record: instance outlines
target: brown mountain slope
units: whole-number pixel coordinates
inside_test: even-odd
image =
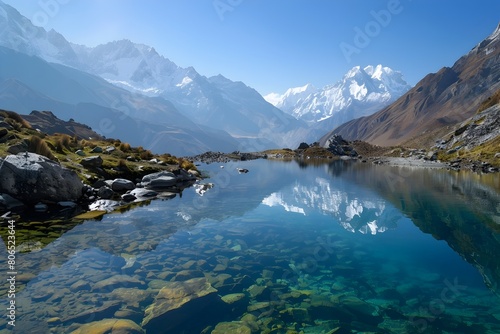
[[[423,145],[428,144],[438,137],[440,130],[461,122],[477,111],[478,105],[500,87],[500,23],[495,32],[462,57],[450,68],[446,67],[435,73],[427,75],[418,84],[399,99],[389,106],[374,114],[345,123],[322,138],[329,138],[332,133],[337,133],[349,140],[359,139],[373,144],[385,146],[398,145],[411,141]]]

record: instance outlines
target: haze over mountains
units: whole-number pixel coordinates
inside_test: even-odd
[[[65,119],[70,117],[88,124],[103,135],[123,138],[134,144],[179,154],[190,154],[210,150],[232,151],[237,149],[249,151],[278,147],[295,147],[302,141],[314,141],[325,132],[347,120],[376,111],[403,93],[396,90],[390,91],[384,84],[398,79],[390,79],[390,69],[381,67],[361,69],[357,66],[347,74],[354,76],[320,91],[316,89],[310,100],[283,111],[269,103],[256,91],[241,82],[234,82],[221,75],[210,77],[201,76],[193,67],[182,68],[156,52],[153,47],[124,40],[110,42],[92,48],[71,43],[56,31],[36,27],[16,10],[0,1],[0,44],[5,47],[0,52],[3,66],[0,72],[0,88],[2,107],[28,113],[35,109],[46,109]],[[320,116],[316,110],[318,106],[323,109]],[[400,86],[405,88],[406,82],[399,82]],[[372,76],[380,76],[378,83]]]
[[[157,145],[169,140],[169,136],[174,136],[173,142],[183,142],[182,151],[172,145],[162,145],[153,149],[185,154],[199,153],[209,150],[257,150],[279,146],[297,145],[307,134],[307,125],[286,114],[265,101],[259,93],[240,82],[233,82],[220,75],[209,79],[199,74],[192,67],[182,68],[160,55],[151,47],[125,40],[113,42],[91,48],[70,43],[59,33],[34,26],[13,8],[0,2],[0,41],[3,46],[30,56],[37,56],[50,63],[43,64],[39,59],[23,57],[23,66],[12,66],[10,70],[2,68],[2,90],[4,95],[15,96],[22,85],[25,95],[29,90],[31,104],[3,97],[3,107],[29,113],[33,109],[51,109],[58,116],[67,118],[61,110],[77,110],[70,116],[81,122],[87,122],[83,113],[89,114],[95,109],[105,109],[111,122],[116,128],[124,116],[119,114],[125,112],[131,119],[147,122],[146,127],[153,130],[149,137],[161,139],[142,140],[143,136],[136,133],[136,138],[131,138],[135,130],[140,132],[140,126],[127,129],[126,139],[137,145],[151,146],[151,140]],[[56,68],[54,76],[43,75],[46,81],[40,79],[40,67],[45,67],[46,72]],[[93,116],[89,124],[99,132],[101,127]],[[90,103],[84,110],[74,107],[81,103]],[[66,85],[57,83],[77,81],[77,85]],[[53,107],[56,102],[70,105]],[[107,136],[119,136],[121,133],[108,133]],[[101,80],[86,73],[100,76],[106,80]],[[167,125],[165,131],[157,127]],[[25,69],[32,67],[31,75]],[[7,57],[8,51],[4,51],[2,56]],[[59,65],[71,66],[70,70]],[[11,61],[16,57],[10,53]],[[191,150],[184,151],[189,145]]]
[[[192,67],[182,68],[158,53],[153,47],[132,42],[126,39],[92,47],[73,44],[56,31],[36,27],[16,10],[0,1],[0,107],[28,114],[33,110],[49,110],[62,119],[72,119],[89,125],[100,134],[125,140],[134,145],[140,145],[158,152],[168,152],[178,155],[189,155],[209,151],[259,151],[270,148],[288,147],[295,148],[302,142],[313,143],[332,130],[349,139],[360,139],[382,145],[399,144],[445,125],[456,124],[471,115],[471,106],[478,103],[499,85],[498,30],[450,68],[444,68],[440,72],[426,76],[414,89],[405,82],[402,73],[381,65],[355,66],[334,84],[319,89],[310,84],[300,87],[288,89],[284,94],[271,94],[263,98],[257,91],[241,82],[235,82],[220,75],[209,77],[201,75]]]

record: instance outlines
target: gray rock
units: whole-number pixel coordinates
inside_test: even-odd
[[[20,201],[7,194],[4,194],[0,193],[0,210],[11,210],[20,209],[24,207],[24,204]]]
[[[81,165],[85,167],[101,167],[103,162],[102,158],[99,156],[91,156],[81,160]]]
[[[16,155],[17,154],[27,152],[28,148],[28,146],[25,142],[21,142],[14,145],[10,146],[7,150],[8,153]]]
[[[0,127],[0,139],[1,139],[8,134],[8,130],[6,128]]]
[[[177,183],[176,175],[170,172],[163,171],[160,172],[149,174],[143,177],[141,183],[142,187],[147,188],[145,189],[161,190],[169,188],[173,186]]]
[[[136,198],[134,195],[133,195],[129,193],[125,194],[124,193],[121,197],[123,201],[127,202],[131,202],[137,199]]]
[[[10,155],[6,157],[0,165],[0,193],[5,193],[27,204],[33,204],[42,201],[51,201],[55,202],[64,201],[77,201],[82,195],[83,184],[75,172],[62,167],[53,161],[43,156],[33,153],[22,153],[17,155]]]
[[[131,181],[126,179],[120,178],[113,180],[111,184],[111,189],[114,191],[123,191],[132,190],[135,188],[135,184]]]
[[[438,153],[435,151],[429,151],[426,156],[428,160],[432,161],[436,161],[438,157]]]
[[[326,141],[323,146],[325,148],[335,155],[341,156],[344,155],[353,156],[357,156],[357,153],[353,148],[347,141],[343,139],[341,135],[336,134],[332,134]]]
[[[7,128],[5,129],[10,130],[14,128],[8,123],[4,121],[0,121],[0,127]]]
[[[113,146],[108,146],[107,148],[106,146],[105,152],[109,154],[115,151],[117,149]]]
[[[114,194],[113,190],[107,186],[103,186],[99,188],[98,191],[97,195],[101,198],[104,199],[110,199]]]
[[[103,149],[99,146],[97,146],[90,151],[93,153],[102,153],[103,151]]]
[[[194,174],[184,170],[185,169],[180,169],[179,171],[179,175],[176,175],[177,180],[180,181],[191,181],[196,180],[196,176]],[[193,172],[197,172],[195,171],[193,170]]]
[[[85,156],[86,155],[84,151],[82,150],[78,150],[74,153],[80,156]]]

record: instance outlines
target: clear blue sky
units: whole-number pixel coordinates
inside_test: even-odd
[[[49,29],[54,28],[72,42],[92,46],[114,40],[126,38],[155,47],[158,52],[182,67],[193,66],[200,74],[208,76],[221,74],[235,81],[242,81],[265,95],[271,92],[283,93],[287,88],[311,83],[318,87],[335,82],[350,68],[357,65],[382,64],[401,71],[412,86],[430,72],[435,72],[444,66],[449,66],[493,31],[500,21],[500,0],[378,0],[374,1],[342,0],[154,0],[2,0],[17,9],[36,24]]]

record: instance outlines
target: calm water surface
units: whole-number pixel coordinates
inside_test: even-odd
[[[121,214],[109,214],[99,221],[85,221],[41,249],[17,254],[18,285],[15,333],[104,333],[112,327],[123,329],[124,333],[253,333],[500,333],[500,305],[498,286],[500,277],[500,177],[495,176],[339,162],[306,166],[298,162],[256,161],[225,164],[223,169],[216,164],[199,166],[212,177],[202,182],[212,182],[216,185],[201,196],[191,187],[172,200],[157,200]],[[0,321],[0,333],[11,333],[11,328],[3,311]],[[6,309],[7,284],[1,285],[2,309]],[[237,174],[236,167],[249,168],[249,174]]]

